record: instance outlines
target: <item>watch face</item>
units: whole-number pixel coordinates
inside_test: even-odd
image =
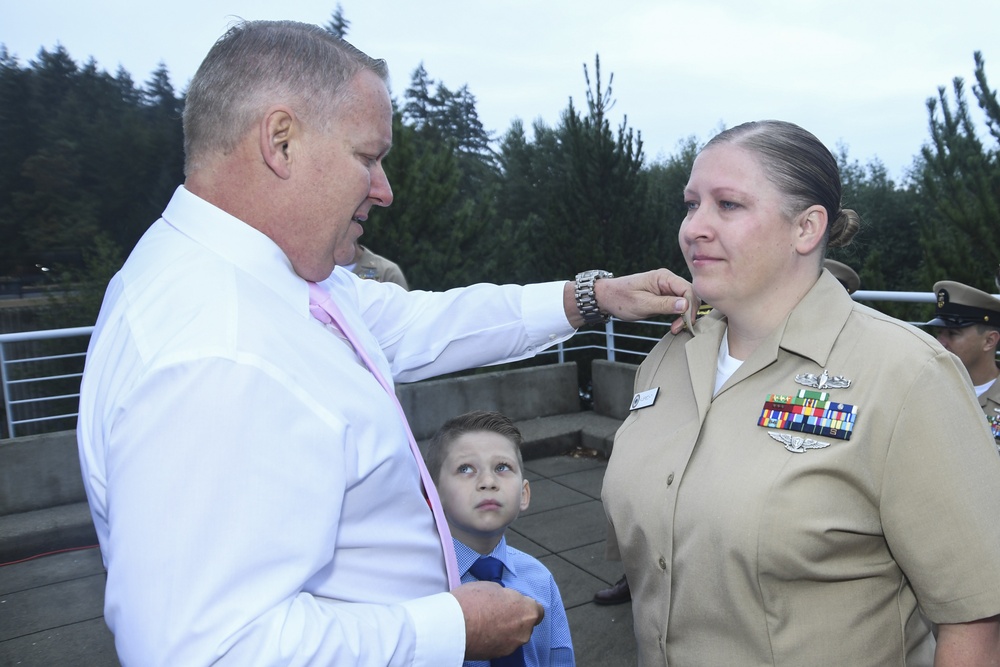
[[[596,278],[604,278],[613,277],[612,273],[602,270],[588,270],[578,274],[577,279],[581,281],[588,280],[592,280]]]

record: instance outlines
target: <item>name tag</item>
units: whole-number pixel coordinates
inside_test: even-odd
[[[630,406],[630,411],[650,406],[654,403],[660,387],[656,387],[651,389],[635,394]]]

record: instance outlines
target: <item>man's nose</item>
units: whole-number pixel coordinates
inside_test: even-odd
[[[393,202],[393,193],[386,174],[380,163],[377,170],[373,173],[369,197],[375,200],[376,205],[387,207]]]

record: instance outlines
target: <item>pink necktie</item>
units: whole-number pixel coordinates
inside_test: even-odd
[[[401,405],[391,387],[347,323],[341,311],[325,290],[315,283],[309,282],[311,314],[323,324],[335,326],[344,335],[357,354],[390,397],[396,407],[406,432],[411,452],[416,460],[425,495],[431,508],[444,552],[446,569],[450,588],[456,588],[460,583],[454,545],[438,494],[424,462]]]

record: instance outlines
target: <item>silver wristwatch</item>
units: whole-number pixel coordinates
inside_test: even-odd
[[[605,323],[610,319],[610,315],[601,311],[595,296],[594,285],[597,280],[604,278],[614,278],[613,274],[603,270],[589,270],[577,274],[575,280],[575,300],[580,313],[584,320],[585,325],[591,325]]]

